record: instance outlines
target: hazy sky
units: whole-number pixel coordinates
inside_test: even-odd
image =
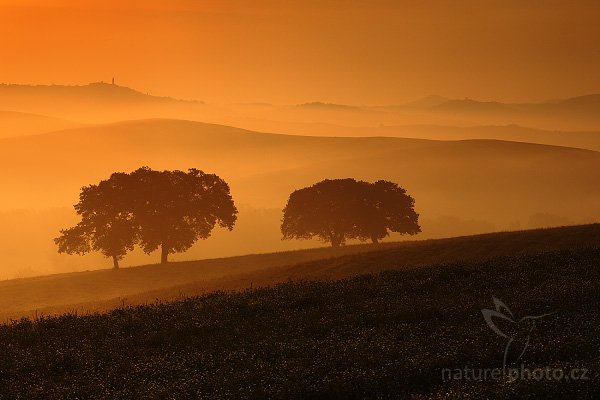
[[[156,94],[218,102],[258,102],[291,103],[314,101],[361,104],[393,104],[434,93],[451,97],[523,101],[572,96],[600,92],[600,1],[485,0],[393,1],[360,0],[248,1],[202,0],[138,1],[93,0],[82,1],[0,0],[0,82],[77,84],[110,79],[114,74],[118,83]]]

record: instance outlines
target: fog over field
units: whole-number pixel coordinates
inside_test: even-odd
[[[176,261],[321,246],[318,241],[282,241],[279,226],[286,201],[291,192],[326,178],[353,178],[371,181],[383,179],[398,182],[416,199],[416,210],[421,216],[422,233],[416,238],[442,237],[495,231],[598,221],[600,162],[600,133],[579,131],[563,132],[507,125],[468,126],[471,109],[458,108],[452,118],[462,118],[467,126],[408,125],[388,126],[382,122],[403,123],[413,111],[433,113],[442,105],[457,107],[454,101],[442,99],[440,104],[415,104],[398,107],[345,107],[321,103],[297,106],[245,105],[219,106],[219,116],[212,105],[154,97],[117,85],[97,84],[84,87],[0,87],[0,104],[21,107],[26,111],[0,113],[0,181],[5,189],[0,202],[0,250],[5,257],[1,276],[5,278],[107,267],[109,262],[96,253],[82,257],[57,254],[52,238],[78,220],[71,206],[77,202],[80,187],[106,179],[113,171],[130,172],[144,165],[158,170],[198,168],[226,179],[240,211],[238,224],[232,232],[217,229],[209,240],[198,242],[190,251],[173,256]],[[257,131],[191,120],[204,112],[207,120],[229,120],[237,126],[278,127],[282,131]],[[156,255],[147,256],[137,251],[125,257],[125,266],[155,262]],[[581,110],[593,122],[596,115],[590,111],[591,100],[586,99]],[[261,119],[267,113],[290,119],[277,123]],[[541,105],[525,116],[536,117],[547,110]],[[172,117],[122,120],[128,114],[133,118],[154,115]],[[27,113],[32,111],[58,115],[49,118]],[[495,122],[477,113],[478,123]],[[103,114],[94,118],[81,110],[87,109]],[[565,115],[575,112],[566,107]],[[504,122],[513,121],[509,113]],[[393,233],[391,240],[402,239]]]

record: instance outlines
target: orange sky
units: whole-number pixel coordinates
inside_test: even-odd
[[[361,104],[393,104],[434,93],[452,97],[522,101],[573,96],[600,91],[600,1],[487,0],[425,1],[310,0],[298,1],[151,0],[126,2],[113,0],[89,1],[0,0],[0,82],[78,84],[109,79],[115,74],[118,83],[156,94],[218,102],[258,102],[291,103],[314,101]]]

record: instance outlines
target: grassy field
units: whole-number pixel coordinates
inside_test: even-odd
[[[360,274],[422,266],[448,262],[480,260],[491,257],[565,249],[600,244],[600,224],[525,231],[498,233],[443,239],[346,246],[339,248],[326,248],[174,263],[165,266],[151,265],[124,269],[117,271],[110,270],[90,271],[13,280],[0,282],[0,321],[26,316],[31,317],[67,312],[83,313],[108,310],[125,305],[137,305],[160,300],[172,300],[217,290],[228,290],[271,285],[292,280],[324,280],[345,278]]]
[[[508,398],[599,398],[600,390],[600,248],[591,245],[564,250],[538,251],[543,244],[532,239],[529,246],[515,246],[514,233],[461,239],[462,245],[452,253],[455,259],[474,242],[483,247],[475,254],[463,253],[469,260],[374,273],[333,281],[302,280],[234,293],[218,292],[174,302],[117,309],[105,314],[43,318],[35,322],[27,320],[0,326],[0,398],[19,399],[131,398],[142,399],[198,398],[279,398],[283,399],[376,398],[455,399]],[[568,381],[540,380],[443,380],[442,371],[447,368],[501,368],[506,340],[493,332],[486,324],[480,310],[493,307],[492,296],[503,300],[518,317],[554,312],[537,323],[521,362],[529,369],[550,367],[564,372],[585,371],[585,379]],[[421,264],[446,257],[450,241],[427,245],[417,244],[303,264],[302,268],[336,276],[361,271],[374,271],[402,265],[401,256]],[[545,240],[552,236],[568,237],[570,230],[596,229],[582,227],[526,233]],[[497,255],[510,249],[517,250],[513,256]]]

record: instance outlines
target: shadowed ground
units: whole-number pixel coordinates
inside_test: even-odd
[[[71,316],[17,322],[0,327],[0,397],[37,399],[90,398],[391,398],[471,399],[490,398],[595,398],[599,395],[600,253],[597,247],[535,253],[549,237],[568,236],[570,230],[592,233],[598,226],[521,233],[532,240],[517,247],[509,234],[456,239],[453,246],[466,251],[470,241],[484,248],[525,254],[489,258],[484,251],[465,262],[453,262],[360,276],[338,281],[300,281],[230,294],[214,293],[177,302],[118,309],[105,315]],[[529,368],[555,367],[568,373],[575,368],[586,371],[587,381],[494,381],[442,380],[443,368],[501,368],[505,341],[486,326],[480,309],[492,307],[492,296],[502,299],[519,316],[558,311],[538,323],[522,361]],[[397,265],[419,245],[403,247],[297,265],[308,271],[321,270],[338,274],[385,269]],[[421,247],[422,262],[448,256],[448,246]]]

